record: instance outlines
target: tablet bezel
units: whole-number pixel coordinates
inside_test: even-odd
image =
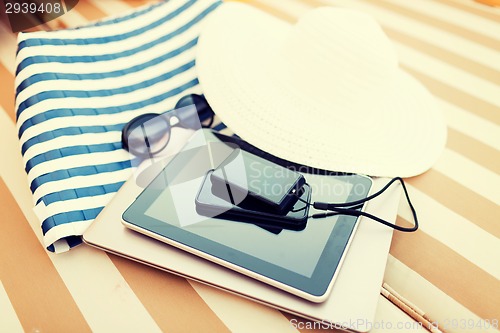
[[[145,214],[145,212],[164,189],[151,185],[162,176],[162,172],[168,172],[168,164],[153,181],[134,201],[122,215],[122,221],[125,226],[139,232],[202,257],[260,280],[314,302],[321,302],[325,300],[337,275],[338,269],[341,265],[357,227],[357,218],[350,216],[339,216],[312,274],[310,278],[225,245],[211,240]],[[352,189],[347,200],[354,201],[367,197],[373,181],[368,177],[360,175],[338,175],[342,180],[353,185],[361,184],[367,193],[360,194]],[[314,220],[307,223],[321,223],[321,220]],[[302,174],[307,178],[308,174]]]

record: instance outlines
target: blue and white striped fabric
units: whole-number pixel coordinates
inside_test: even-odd
[[[47,249],[56,252],[63,252],[81,243],[81,235],[131,174],[129,155],[122,149],[120,140],[121,130],[125,123],[137,115],[150,112],[162,112],[173,108],[178,99],[187,93],[200,93],[195,67],[195,48],[200,30],[200,22],[221,3],[215,0],[173,0],[148,6],[123,16],[80,28],[49,32],[20,33],[18,39],[16,82],[16,115],[22,154],[37,214],[39,218]]]

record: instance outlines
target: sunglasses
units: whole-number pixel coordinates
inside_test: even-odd
[[[122,147],[137,157],[146,158],[150,158],[164,150],[170,140],[171,134],[171,128],[177,126],[188,129],[198,129],[201,127],[209,127],[213,124],[214,118],[214,113],[207,102],[203,95],[190,94],[183,97],[176,103],[175,108],[162,114],[154,113],[149,113],[138,116],[129,121],[123,128],[121,137]]]

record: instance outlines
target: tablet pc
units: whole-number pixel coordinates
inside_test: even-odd
[[[122,215],[122,222],[127,227],[234,270],[313,302],[322,302],[328,296],[357,227],[357,217],[339,215],[317,220],[310,220],[302,231],[284,230],[277,234],[250,223],[240,223],[201,215],[196,212],[195,201],[207,171],[214,168],[214,159],[207,156],[207,142],[216,142],[220,140],[208,131],[200,131],[204,139],[204,145],[195,140],[191,141],[180,154],[176,155],[142,192]],[[367,196],[371,186],[371,179],[365,176],[353,175],[324,177],[312,174],[303,174],[312,191],[312,201],[341,202],[358,200]],[[314,214],[315,210],[311,207],[310,214]],[[193,165],[197,171],[193,176]]]

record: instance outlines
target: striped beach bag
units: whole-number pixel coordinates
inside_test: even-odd
[[[121,146],[121,130],[129,120],[141,114],[152,112],[159,113],[172,109],[179,98],[190,93],[200,93],[195,67],[196,44],[202,22],[221,2],[212,0],[172,0],[143,7],[127,14],[75,29],[46,32],[20,33],[18,39],[17,67],[15,80],[17,126],[23,160],[33,197],[34,209],[39,218],[45,244],[49,251],[64,252],[81,243],[81,236],[118,189],[132,174],[129,155]]]

